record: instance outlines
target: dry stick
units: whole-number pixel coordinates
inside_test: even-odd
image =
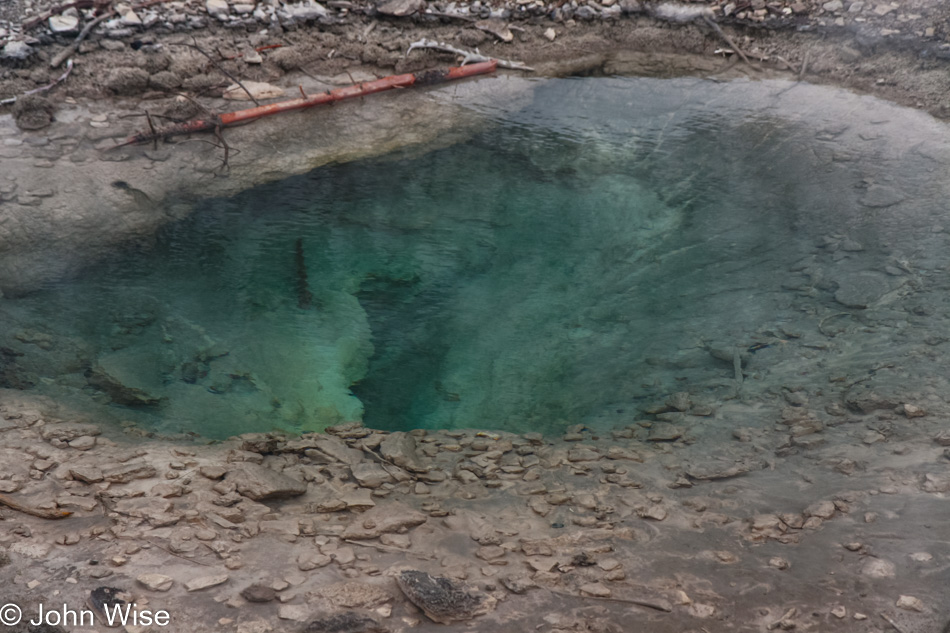
[[[600,600],[632,604],[649,608],[668,613],[672,611],[671,607],[663,601],[652,601],[643,599],[596,596],[581,595],[545,588],[551,593],[564,596],[584,599],[591,598]]]
[[[908,633],[891,618],[885,614],[881,612],[881,617],[891,626],[900,633]]]
[[[32,507],[21,503],[11,498],[6,495],[0,494],[0,505],[4,505],[14,510],[37,517],[47,519],[60,519],[68,517],[72,515],[72,511],[67,511],[56,509],[51,510]]]
[[[381,544],[367,543],[350,539],[341,539],[345,542],[354,545],[373,548],[379,551],[398,553],[424,560],[432,560],[433,556],[427,556],[403,549],[399,548],[386,546]]]
[[[703,15],[703,19],[746,63],[752,66],[750,59],[748,57],[728,35],[720,28],[718,24],[707,15]]]
[[[72,43],[57,55],[53,59],[50,63],[50,68],[58,68],[65,60],[73,55],[77,51],[80,44],[95,27],[105,20],[115,15],[115,10],[111,9],[87,24],[77,36]]]
[[[528,71],[533,71],[534,69],[527,66],[522,62],[493,58],[480,53],[477,48],[473,51],[469,51],[447,44],[423,38],[416,42],[411,43],[407,51],[407,55],[415,49],[432,49],[450,53],[462,56],[461,66],[474,62],[483,62],[495,60],[498,66],[505,68]]]
[[[250,99],[254,102],[255,106],[260,106],[259,101],[254,96],[243,84],[243,83],[226,70],[213,59],[214,58],[197,45],[197,39],[193,36],[193,44],[184,44],[192,48],[193,48],[206,57],[215,67],[238,85],[242,89],[243,89]]]
[[[830,334],[823,329],[824,324],[828,321],[835,318],[842,316],[851,316],[851,314],[847,312],[839,312],[825,317],[820,320],[818,324],[818,328],[820,332],[827,337],[832,338],[836,336],[836,334]]]
[[[46,85],[23,93],[23,96],[35,94],[47,91],[54,87],[66,79],[69,75],[73,67],[72,59],[68,60],[65,72],[59,77],[50,83]],[[18,98],[17,95],[6,99],[0,100],[0,106],[11,105],[16,102]]]

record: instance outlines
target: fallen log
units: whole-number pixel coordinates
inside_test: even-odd
[[[496,59],[460,67],[453,67],[446,70],[434,70],[390,76],[368,82],[364,82],[316,94],[308,95],[293,99],[189,121],[136,134],[110,149],[149,142],[174,136],[206,131],[212,131],[258,119],[262,117],[321,105],[363,96],[396,88],[403,88],[415,85],[432,85],[458,79],[494,72],[498,65]]]

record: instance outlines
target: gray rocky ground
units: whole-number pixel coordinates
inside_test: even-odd
[[[253,433],[213,445],[143,438],[135,426],[122,433],[62,417],[66,410],[19,392],[2,392],[2,499],[14,498],[29,509],[67,511],[72,515],[53,521],[8,508],[2,510],[3,598],[34,614],[40,605],[84,609],[91,591],[104,585],[128,592],[140,610],[168,611],[169,627],[127,626],[127,631],[433,631],[437,630],[570,631],[888,631],[940,631],[947,616],[944,591],[948,556],[947,523],[946,404],[934,402],[884,402],[883,392],[851,390],[843,403],[792,391],[767,403],[728,402],[712,411],[683,391],[656,403],[643,419],[600,435],[578,425],[559,437],[466,431],[379,433],[354,424],[296,437]],[[412,590],[413,573],[441,579],[441,591]],[[733,420],[735,429],[712,431],[710,418]],[[89,626],[66,626],[69,631],[105,630]]]

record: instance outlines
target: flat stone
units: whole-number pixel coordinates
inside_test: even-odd
[[[896,566],[892,562],[882,559],[869,557],[861,569],[862,574],[870,577],[879,578],[890,578],[896,576]]]
[[[384,458],[400,467],[413,472],[425,472],[429,469],[417,452],[417,443],[414,436],[407,433],[397,432],[389,435],[382,441],[379,448],[381,453]]]
[[[601,583],[597,582],[592,583],[587,583],[580,586],[579,591],[584,594],[596,597],[609,597],[611,594],[611,590]]]
[[[185,585],[186,589],[190,592],[202,590],[225,583],[230,577],[226,574],[215,574],[217,575],[206,576],[195,578],[189,581]]]
[[[361,488],[359,489],[347,492],[341,495],[340,499],[345,505],[346,509],[361,509],[370,508],[376,506],[376,502],[372,498],[372,494],[369,489]]]
[[[334,607],[349,609],[372,609],[392,601],[394,597],[389,591],[377,585],[363,582],[337,582],[319,587],[313,594],[318,597],[330,602]]]
[[[669,424],[655,424],[650,430],[646,441],[657,442],[674,441],[680,438],[684,435],[684,429],[680,427]]]
[[[891,206],[902,202],[907,196],[895,188],[882,185],[871,185],[864,196],[859,200],[863,205],[874,208],[882,208]]]
[[[297,567],[302,571],[309,571],[323,567],[330,564],[334,560],[330,557],[316,550],[302,552],[297,558]]]
[[[361,462],[350,467],[353,476],[361,486],[372,489],[378,488],[385,483],[393,483],[395,480],[389,473],[378,464],[374,462]]]
[[[72,448],[78,450],[90,450],[95,446],[97,441],[95,437],[90,435],[84,435],[68,442],[68,445]]]
[[[34,49],[24,42],[19,40],[14,40],[7,43],[0,51],[0,59],[7,59],[21,61],[26,59],[35,53]]]
[[[213,480],[220,480],[227,474],[228,470],[224,466],[216,465],[207,465],[199,468],[199,473],[206,478]]]
[[[103,480],[103,473],[97,466],[91,465],[77,465],[69,469],[69,474],[72,479],[91,484],[99,482]]]
[[[426,522],[428,516],[415,510],[400,502],[390,502],[377,506],[356,517],[346,528],[341,537],[347,539],[362,540],[376,538],[385,533],[392,533],[417,526]]]
[[[54,439],[66,442],[69,442],[84,436],[98,436],[101,432],[99,427],[93,424],[73,423],[58,423],[44,426],[40,433],[43,439],[49,441]]]
[[[71,15],[54,15],[49,18],[48,22],[50,30],[55,33],[72,33],[78,31],[79,19],[77,16]]]
[[[225,0],[206,0],[205,7],[208,13],[213,16],[226,15],[231,11],[228,2]]]
[[[126,463],[103,467],[103,480],[113,483],[127,483],[135,479],[146,479],[156,476],[157,472],[155,468],[142,460],[132,460]]]
[[[93,511],[97,507],[98,503],[96,499],[92,497],[85,497],[74,495],[62,495],[56,498],[57,506],[66,509],[77,509],[89,512]]]
[[[896,603],[896,606],[901,609],[919,612],[923,612],[925,608],[923,603],[920,599],[913,596],[905,595],[900,595]]]
[[[234,483],[238,492],[244,496],[256,501],[287,498],[305,494],[308,488],[307,484],[260,465],[247,462],[243,462],[233,465],[226,477],[227,482]]]
[[[272,520],[260,521],[259,525],[261,533],[270,533],[283,535],[296,536],[300,535],[300,526],[297,519],[282,519],[280,520]]]
[[[284,620],[289,620],[299,622],[303,622],[309,619],[312,613],[311,608],[306,605],[292,604],[287,604],[279,606],[278,610],[278,618]]]
[[[170,577],[165,575],[154,573],[148,573],[137,576],[136,581],[151,591],[163,592],[168,591],[174,585],[174,580]]]
[[[578,447],[568,451],[567,458],[569,462],[575,462],[595,461],[599,460],[602,456],[597,450],[589,447]]]
[[[379,4],[376,8],[380,14],[398,17],[402,17],[414,14],[425,10],[426,6],[425,0],[388,0]]]
[[[14,543],[9,547],[9,551],[14,554],[37,560],[41,559],[45,559],[51,549],[51,545],[47,543],[37,542],[19,541]]]
[[[836,280],[839,286],[834,296],[835,300],[846,307],[857,308],[867,308],[891,290],[891,282],[887,276],[876,272],[865,271],[841,276]]]
[[[327,16],[327,12],[324,6],[316,2],[305,2],[300,4],[290,5],[286,7],[289,13],[294,19],[302,21],[311,21]]]

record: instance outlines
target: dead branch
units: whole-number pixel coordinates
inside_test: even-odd
[[[0,505],[4,505],[14,510],[37,517],[47,519],[61,519],[71,516],[73,512],[56,509],[43,509],[23,504],[6,495],[0,494]]]
[[[598,596],[577,594],[569,592],[546,588],[550,593],[567,597],[572,597],[586,599],[595,599],[613,602],[632,604],[653,609],[659,611],[667,613],[673,612],[671,606],[664,600],[655,600],[635,598],[626,598],[610,596]]]
[[[253,101],[256,106],[260,106],[259,102],[249,90],[244,86],[242,82],[226,70],[215,60],[197,44],[197,39],[193,37],[193,44],[184,43],[184,45],[194,49],[207,58],[218,70],[224,74],[241,88],[248,96],[251,101]]]
[[[422,38],[418,41],[411,43],[406,55],[416,49],[431,49],[454,54],[463,57],[460,65],[463,66],[469,63],[485,62],[495,60],[499,67],[518,70],[529,71],[535,70],[522,62],[498,59],[481,54],[477,48],[473,51],[469,51],[447,44]]]
[[[68,58],[72,56],[78,49],[81,43],[95,27],[107,19],[115,15],[115,11],[110,9],[87,24],[69,46],[53,58],[50,64],[50,68],[57,68]]]
[[[743,59],[743,61],[752,66],[750,59],[746,54],[719,26],[714,20],[707,15],[703,14],[702,18],[708,25]]]
[[[389,90],[417,85],[425,86],[495,72],[498,62],[491,60],[468,66],[396,75],[293,99],[221,114],[210,114],[204,118],[199,118],[137,134],[110,148],[115,149],[130,145],[150,142],[157,137],[164,139],[173,136],[212,131],[245,123],[267,116],[328,104]]]
[[[30,90],[24,93],[23,96],[35,94],[47,91],[64,81],[69,75],[73,67],[73,60],[69,58],[65,72],[61,76],[44,86]],[[1,100],[0,101],[0,106],[11,105],[15,103],[19,97],[14,96]]]

